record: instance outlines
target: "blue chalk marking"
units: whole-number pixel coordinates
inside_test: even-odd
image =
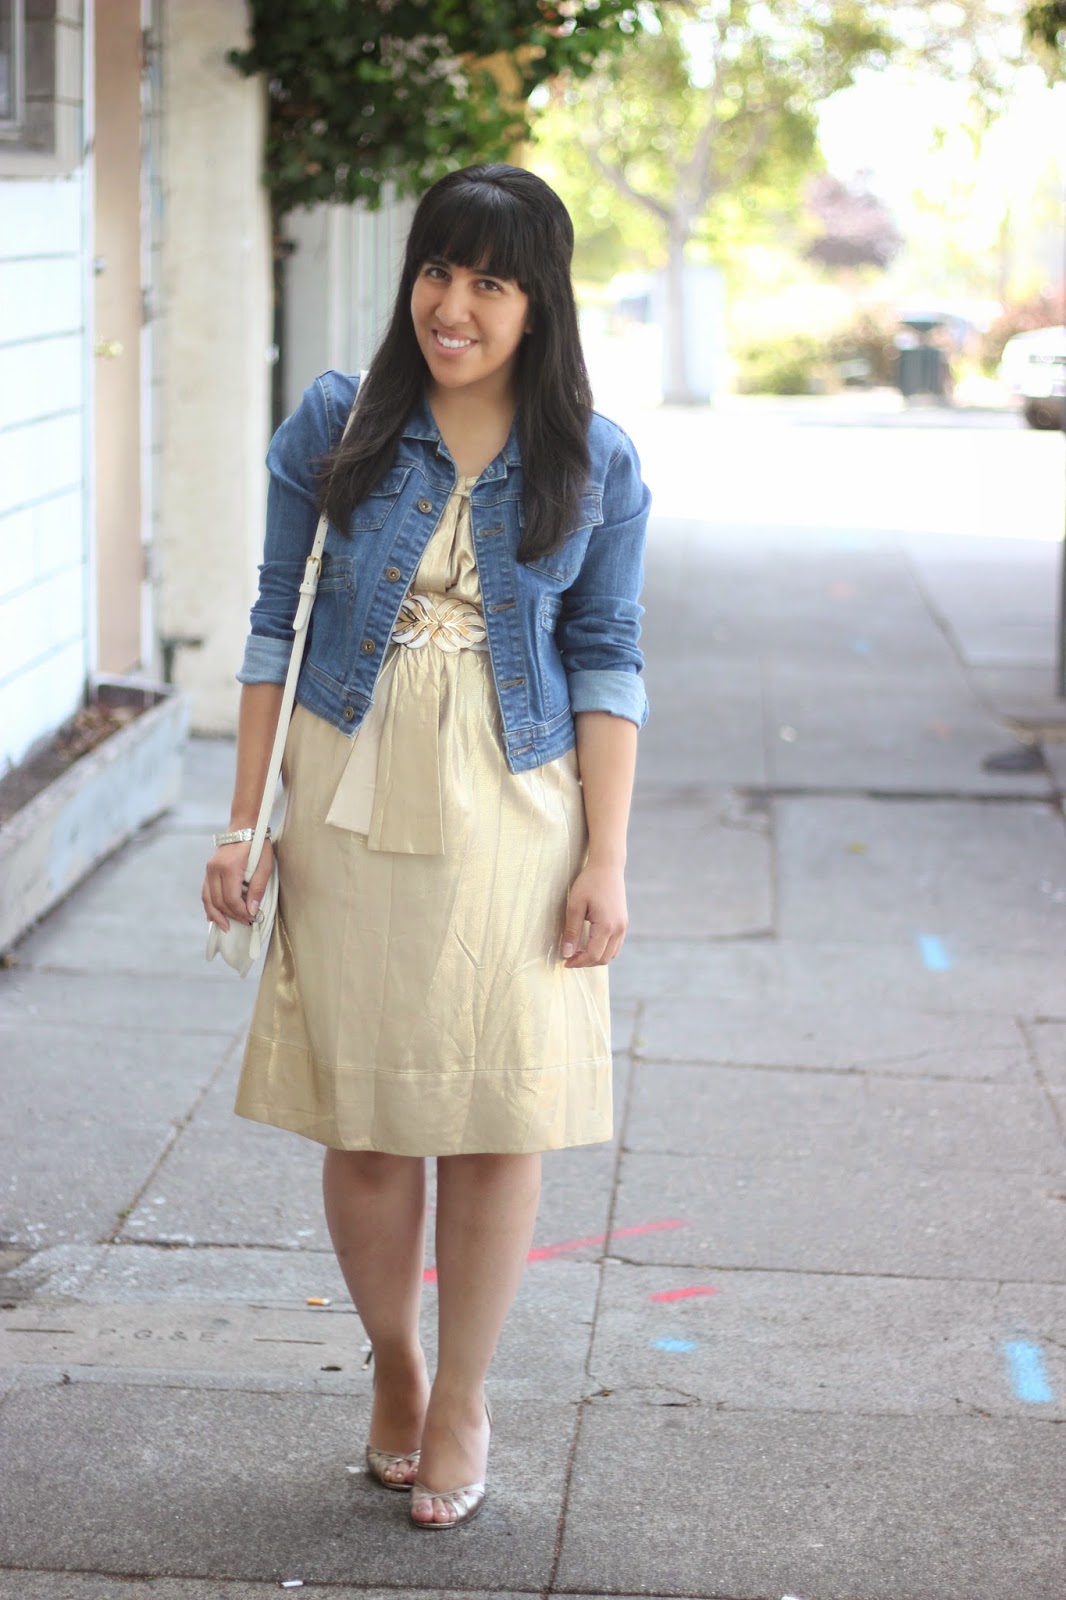
[[[673,1353],[689,1353],[697,1348],[697,1342],[671,1337],[664,1337],[653,1341],[653,1347],[660,1350]]]
[[[936,936],[923,934],[918,936],[918,943],[922,959],[927,969],[936,972],[945,972],[951,970],[952,962],[942,940]]]
[[[862,639],[855,639],[852,644],[853,651],[856,655],[863,656],[869,656],[871,649],[869,641]]]
[[[1044,1370],[1042,1351],[1038,1345],[1028,1340],[1005,1341],[1004,1347],[1011,1383],[1017,1398],[1027,1403],[1038,1404],[1051,1403],[1054,1399],[1054,1395]]]

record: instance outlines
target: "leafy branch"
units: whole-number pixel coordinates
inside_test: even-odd
[[[343,0],[250,0],[251,41],[247,49],[230,51],[228,59],[240,72],[265,78],[269,107],[264,173],[275,216],[325,201],[380,203],[387,183],[396,193],[417,195],[445,172],[477,160],[502,160],[530,133],[529,96],[540,84],[562,72],[584,78],[598,58],[622,45],[639,27],[634,0]]]

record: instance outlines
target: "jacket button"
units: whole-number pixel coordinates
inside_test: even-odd
[[[363,653],[368,655],[374,653],[376,646],[374,639],[363,639],[360,647]]]
[[[432,503],[428,498],[421,498],[417,503],[417,507],[420,512],[425,513],[431,512],[433,508]]]
[[[401,576],[401,570],[393,565],[385,569],[385,577],[390,583],[399,580]]]
[[[344,707],[342,715],[344,720],[348,722],[354,721],[355,713],[354,707],[349,705]]]

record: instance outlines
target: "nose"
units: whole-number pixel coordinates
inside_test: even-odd
[[[468,291],[466,285],[454,277],[445,287],[436,307],[438,319],[449,326],[454,327],[462,324],[466,319],[468,308]]]

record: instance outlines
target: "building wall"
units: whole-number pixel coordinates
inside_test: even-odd
[[[160,289],[163,315],[156,328],[156,375],[163,385],[157,460],[158,521],[156,615],[161,647],[172,663],[173,679],[191,698],[194,727],[205,732],[230,732],[235,725],[239,688],[236,683],[262,542],[266,476],[263,464],[269,433],[272,321],[272,272],[269,209],[261,180],[265,106],[263,84],[240,76],[226,61],[226,51],[245,42],[247,24],[245,0],[185,0],[162,6],[162,66],[165,110],[162,134]]]
[[[56,157],[0,143],[0,773],[78,708],[91,662],[88,611],[88,502],[86,465],[88,428],[88,181],[81,155],[82,51],[81,6],[61,4],[54,19],[54,114],[60,148]]]
[[[167,664],[159,647],[157,619],[157,596],[161,578],[159,544],[162,520],[160,492],[164,433],[166,419],[165,324],[166,305],[162,290],[166,214],[164,196],[163,156],[166,121],[166,70],[163,10],[165,0],[141,0],[145,30],[145,69],[142,104],[144,169],[142,191],[142,251],[145,322],[142,347],[142,391],[148,399],[142,429],[142,477],[146,517],[145,542],[149,559],[143,628],[146,670],[156,681],[163,681]]]

